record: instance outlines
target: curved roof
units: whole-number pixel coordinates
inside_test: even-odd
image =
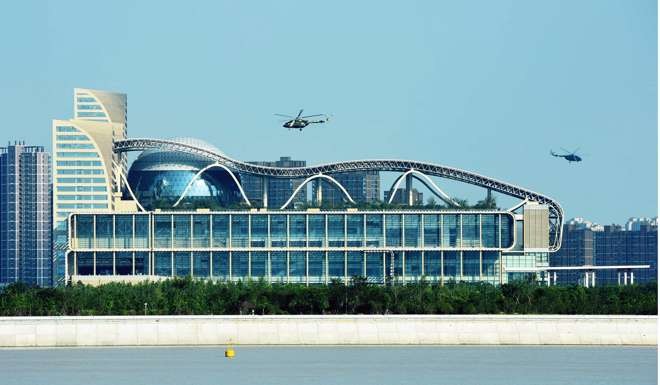
[[[328,174],[351,171],[391,171],[406,172],[410,170],[415,170],[427,175],[436,176],[482,187],[514,197],[547,205],[549,206],[551,223],[555,235],[551,250],[557,251],[561,244],[561,227],[563,223],[563,210],[557,201],[545,195],[508,183],[468,171],[436,164],[409,160],[385,159],[345,161],[305,167],[272,167],[256,165],[233,159],[222,153],[194,145],[170,140],[141,138],[116,141],[114,145],[114,152],[138,151],[151,148],[155,148],[192,154],[226,166],[230,169],[245,173],[276,178],[306,178],[318,174]]]

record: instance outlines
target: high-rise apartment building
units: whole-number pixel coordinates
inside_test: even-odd
[[[5,147],[0,147],[0,283],[10,283],[19,281],[34,285],[47,286],[52,285],[51,232],[51,176],[50,155],[40,146],[27,146],[23,143],[16,142]]]
[[[380,185],[380,173],[377,171],[352,171],[350,172],[336,173],[329,175],[343,186],[356,203],[370,203],[375,202],[379,199]],[[344,195],[338,188],[328,181],[319,180],[313,185],[312,192],[312,196],[317,197],[316,193],[319,183],[322,185],[322,200],[324,204],[340,204],[344,199]]]
[[[64,275],[64,259],[63,251],[66,247],[67,238],[66,221],[69,213],[87,210],[114,210],[115,196],[119,197],[121,193],[120,188],[122,181],[126,177],[127,159],[125,154],[114,154],[113,149],[113,141],[127,138],[127,99],[125,94],[97,90],[76,88],[74,92],[74,118],[67,120],[53,120],[52,125],[53,161],[53,232],[55,276],[60,277]]]
[[[394,197],[391,203],[396,204],[404,205],[408,205],[408,200],[405,188],[398,188],[395,192]],[[424,205],[424,200],[423,193],[414,188],[411,190],[412,196],[412,205]],[[390,195],[390,190],[385,190],[383,196],[383,201],[388,202]]]
[[[657,264],[658,258],[657,247],[657,226],[650,221],[634,230],[629,221],[624,227],[616,225],[601,226],[584,220],[580,218],[570,220],[564,227],[562,248],[550,256],[550,262],[552,267],[587,266],[631,266],[650,265],[649,269],[594,269],[594,277],[596,285],[619,284],[623,281],[622,275],[625,271],[627,281],[630,282],[630,274],[633,273],[635,283],[643,283],[657,280]],[[561,270],[556,272],[557,276],[557,283],[566,284],[572,284],[583,283],[584,271],[580,270]]]
[[[293,179],[267,178],[268,200],[267,205],[272,208],[279,208],[286,202],[294,191],[305,179]],[[241,183],[248,198],[255,206],[263,207],[263,197],[264,181],[261,177],[248,174],[241,174]],[[282,156],[278,161],[251,161],[247,163],[263,166],[272,167],[306,167],[306,161],[302,160],[293,160],[288,156]],[[307,198],[307,186],[303,186],[292,203],[292,205],[305,202]]]

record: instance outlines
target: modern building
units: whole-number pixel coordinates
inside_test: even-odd
[[[16,142],[5,147],[0,147],[0,283],[24,282],[31,285],[52,286],[51,233],[52,229],[51,210],[51,172],[50,155],[40,146],[28,146],[23,143]]]
[[[117,204],[113,210],[94,210],[70,214],[68,227],[67,274],[69,280],[96,284],[115,280],[134,281],[182,276],[226,280],[261,279],[272,282],[326,283],[334,279],[347,280],[355,276],[365,276],[369,282],[407,282],[422,279],[444,283],[454,281],[481,281],[504,283],[516,279],[547,279],[548,256],[561,245],[563,213],[557,202],[543,195],[463,170],[413,161],[387,160],[364,160],[332,163],[319,166],[277,167],[236,160],[203,142],[156,139],[127,139],[114,141],[114,154],[143,151],[131,168],[131,176],[124,199],[136,199],[135,205]],[[373,173],[385,171],[402,173],[395,183],[396,189],[406,176],[405,196],[411,195],[412,177],[422,179],[431,192],[447,199],[430,177],[449,178],[519,198],[521,203],[507,210],[469,210],[462,208],[420,211],[404,205],[397,210],[363,210],[353,207],[337,210],[313,209],[299,210],[292,204],[307,184],[320,180],[331,183],[350,205],[357,204],[334,175],[363,171]],[[177,202],[154,209],[144,208],[151,196],[140,193],[163,185],[152,182],[169,179],[174,165],[191,164],[182,161],[188,155],[206,163],[194,165],[176,189]],[[203,183],[198,196],[212,198],[240,192],[242,206],[218,208],[198,206],[194,209],[176,203],[186,198],[186,189],[198,182]],[[272,202],[273,194],[282,194],[270,188],[273,181],[298,185],[279,198],[281,205],[263,207],[247,181],[251,178],[261,183],[262,202]],[[226,183],[210,183],[208,172],[217,168],[227,172]],[[138,185],[148,178],[147,189],[141,189]],[[147,171],[151,174],[140,179],[139,174]],[[152,154],[167,153],[162,159]]]
[[[153,149],[141,153],[131,166],[128,175],[128,182],[138,201],[147,210],[172,207],[193,209],[199,206],[209,208],[229,207],[241,202],[241,193],[229,172],[221,167],[213,167],[213,162],[200,155],[163,149]],[[171,139],[180,143],[184,143],[211,151],[220,151],[213,146],[200,140],[189,138]],[[124,195],[126,199],[130,199],[130,190],[125,188]]]
[[[228,280],[263,279],[269,282],[288,282],[312,284],[327,283],[334,278],[347,282],[351,277],[362,276],[375,283],[416,281],[423,277],[433,282],[468,281],[507,282],[509,278],[504,268],[505,264],[521,265],[526,261],[516,249],[521,249],[523,240],[514,233],[516,214],[498,211],[329,211],[310,210],[306,211],[247,211],[114,213],[74,214],[70,218],[71,239],[68,263],[70,275],[74,281],[101,283],[118,279],[136,280],[160,277],[189,277]]]
[[[373,171],[357,171],[336,173],[329,175],[344,187],[353,200],[357,203],[372,203],[379,200],[380,184],[380,172],[371,170]],[[319,197],[318,188],[321,184],[321,197],[324,204],[330,206],[334,206],[342,204],[345,200],[341,190],[328,181],[322,180],[318,180],[312,187],[312,195],[316,201]],[[318,206],[320,202],[315,202]]]
[[[388,202],[394,204],[405,205],[409,205],[408,199],[408,195],[405,188],[397,188],[393,197],[391,197],[391,190],[385,190],[383,193],[383,201]],[[416,206],[423,205],[424,201],[423,193],[414,188],[413,188],[411,192],[412,198],[412,204]]]
[[[63,256],[67,241],[66,223],[69,214],[83,210],[99,210],[109,212],[119,208],[115,206],[121,193],[122,180],[126,178],[127,162],[126,154],[113,152],[113,142],[127,138],[127,99],[125,94],[89,89],[75,88],[74,93],[74,119],[52,121],[53,163],[53,239],[55,274],[56,281],[64,276],[64,260]]]
[[[243,188],[249,200],[256,207],[268,207],[277,208],[281,207],[298,187],[303,183],[304,179],[298,178],[272,179],[268,179],[266,185],[266,180],[262,177],[247,173],[242,173],[240,176]],[[306,161],[302,160],[293,160],[288,156],[282,156],[278,161],[249,161],[250,164],[268,167],[287,168],[298,168],[306,166]],[[294,198],[292,204],[294,206],[307,202],[307,185],[301,187],[299,191]],[[263,199],[266,195],[268,199],[265,206]]]
[[[590,285],[613,285],[657,281],[658,246],[657,241],[657,224],[653,226],[653,221],[629,221],[624,227],[616,225],[601,226],[582,220],[571,220],[564,228],[564,238],[561,249],[550,257],[551,266],[564,268],[574,266],[593,266]],[[558,270],[557,275],[557,282],[561,284],[585,284],[585,270]],[[630,226],[631,222],[637,224],[643,222],[642,226]],[[635,266],[648,266],[648,268],[631,268]],[[627,268],[616,268],[618,266]]]

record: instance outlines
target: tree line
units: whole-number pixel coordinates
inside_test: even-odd
[[[347,285],[335,280],[328,285],[270,284],[263,281],[221,282],[194,280],[187,278],[135,284],[111,283],[96,287],[80,284],[51,288],[33,287],[18,283],[7,286],[0,294],[0,316],[129,315],[232,315],[243,314],[267,315],[278,314],[540,314],[628,314],[657,315],[657,283],[626,286],[602,286],[590,288],[579,286],[544,286],[528,282],[516,282],[497,286],[486,283],[450,283],[443,286],[426,282],[386,286],[369,284],[362,278],[355,278]]]

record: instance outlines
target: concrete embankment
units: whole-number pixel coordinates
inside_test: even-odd
[[[561,316],[555,315],[535,316],[481,315],[472,316],[396,315],[392,316],[157,316],[51,317],[0,317],[0,347],[104,346],[220,345],[399,345],[605,345],[657,345],[657,316]]]

